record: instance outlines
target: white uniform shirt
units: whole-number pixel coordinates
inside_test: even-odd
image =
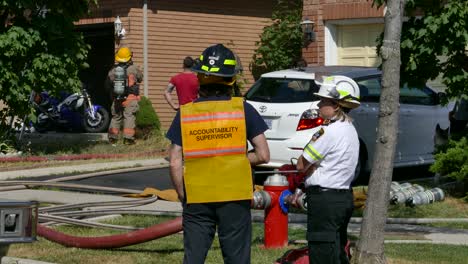
[[[337,121],[322,127],[323,135],[316,134],[314,138],[308,143],[304,149],[303,156],[307,161],[319,167],[305,180],[305,186],[318,185],[325,188],[342,189],[349,189],[354,176],[359,156],[359,142],[357,132],[351,122],[345,121]]]

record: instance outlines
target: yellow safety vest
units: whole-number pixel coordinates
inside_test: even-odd
[[[211,101],[192,103],[181,106],[181,126],[183,151],[185,163],[184,180],[187,203],[206,203],[252,199],[253,187],[250,163],[247,157],[245,116],[242,98],[233,98],[229,101]]]

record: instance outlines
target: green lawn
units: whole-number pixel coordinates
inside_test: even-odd
[[[385,244],[385,250],[386,256],[394,263],[415,263],[438,264],[466,264],[468,259],[468,246],[439,245],[427,244]]]
[[[37,242],[30,244],[14,244],[10,246],[8,256],[60,263],[112,264],[117,263],[181,263],[183,258],[183,246],[181,233],[153,241],[123,248],[110,250],[89,250],[74,248],[67,248],[39,237]],[[386,244],[385,249],[387,258],[391,264],[426,263],[467,263],[468,255],[468,248],[464,246],[436,245],[423,244]],[[135,146],[127,146],[119,145],[115,147],[108,144],[100,144],[89,146],[66,147],[60,146],[56,148],[35,149],[30,152],[34,155],[56,155],[73,154],[130,153],[146,152],[158,149],[167,149],[168,143],[161,134],[146,141],[139,141]],[[468,218],[468,204],[460,199],[448,197],[445,201],[413,208],[402,206],[389,206],[389,217],[461,218]],[[274,263],[286,250],[303,246],[302,244],[292,245],[283,249],[269,250],[263,249],[263,224],[254,224],[252,251],[252,263]],[[108,222],[109,223],[119,225],[134,225],[145,227],[168,219],[161,217],[137,216],[125,216]],[[86,228],[63,226],[57,228],[66,233],[78,236],[100,236],[118,232]],[[221,250],[216,239],[205,263],[222,264]],[[289,235],[290,240],[305,240],[305,229],[290,228]],[[78,164],[91,162],[87,161],[69,161],[65,163],[61,161],[51,161],[39,166],[49,166]],[[12,169],[16,167],[36,167],[37,163],[25,162],[26,163],[2,164],[2,167]],[[430,225],[447,227],[468,229],[468,223],[442,223]],[[362,216],[362,210],[356,210],[354,216]],[[400,237],[390,236],[386,239],[400,239]],[[101,160],[105,162],[110,160]]]
[[[177,234],[168,237],[128,247],[110,250],[92,250],[73,248],[67,248],[39,237],[39,241],[31,244],[17,244],[11,245],[8,256],[58,263],[84,263],[88,264],[133,263],[139,264],[154,263],[181,263],[183,256],[182,234]],[[391,263],[465,263],[468,258],[468,251],[466,246],[433,245],[419,244],[386,244],[385,248],[387,257]],[[303,244],[298,244],[282,249],[267,250],[263,248],[263,224],[254,224],[252,251],[252,263],[262,264],[267,263],[272,263],[287,250],[303,246]],[[166,217],[144,216],[126,216],[106,222],[113,224],[147,226],[170,219]],[[66,233],[78,236],[100,236],[118,232],[65,226],[57,228]],[[216,264],[223,263],[221,251],[216,238],[205,263]],[[298,228],[290,228],[289,235],[289,240],[304,240],[306,230]]]

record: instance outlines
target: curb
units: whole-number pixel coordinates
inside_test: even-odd
[[[2,257],[0,263],[3,264],[54,264],[54,263],[39,261],[35,260],[25,259],[13,257]]]
[[[144,167],[152,167],[156,166],[161,167],[166,167],[169,163],[165,159],[161,158],[156,158],[154,159],[136,160],[99,163],[85,164],[69,166],[55,167],[32,169],[15,170],[7,171],[0,172],[0,180],[14,179],[21,177],[28,177],[28,178],[45,176],[57,174],[77,174],[78,171],[80,174],[101,171],[120,169],[127,168],[133,168],[138,169]],[[108,171],[107,174],[115,172]]]
[[[80,160],[103,159],[119,158],[132,157],[143,157],[154,154],[159,154],[166,153],[165,148],[164,149],[154,151],[138,153],[122,154],[85,154],[65,155],[53,156],[49,157],[39,156],[14,156],[0,157],[0,163],[5,163],[12,162],[10,163],[19,162],[35,162],[58,161],[67,161]]]

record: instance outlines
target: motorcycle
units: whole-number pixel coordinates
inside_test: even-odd
[[[108,111],[103,107],[99,105],[93,104],[87,90],[83,87],[80,93],[72,93],[60,92],[60,99],[50,96],[48,92],[32,92],[29,100],[36,111],[36,121],[31,123],[35,130],[41,133],[53,130],[60,131],[75,132],[84,131],[90,133],[97,133],[106,131],[110,121],[110,117]]]

